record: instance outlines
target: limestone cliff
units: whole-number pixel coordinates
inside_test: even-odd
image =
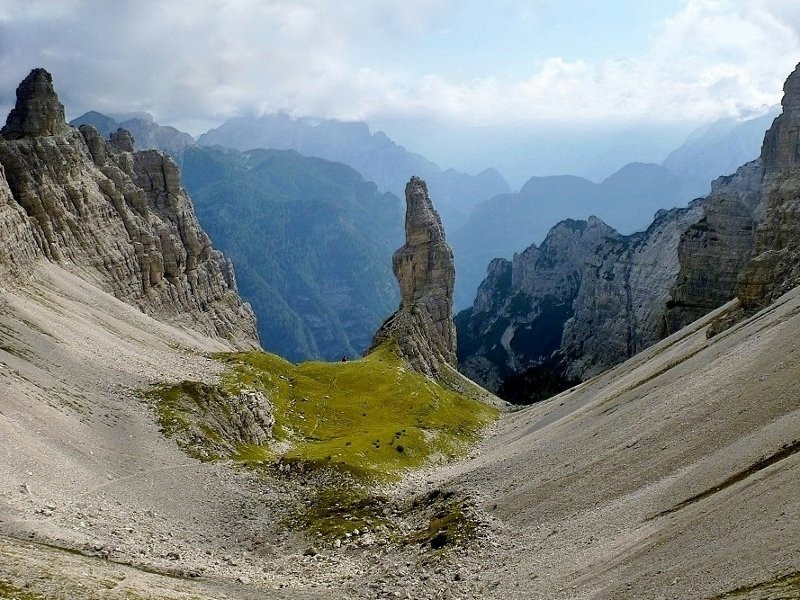
[[[92,127],[83,127],[80,131],[68,126],[48,72],[37,68],[18,86],[17,100],[0,137],[0,225],[3,229],[0,269],[17,271],[37,258],[46,258],[86,278],[121,299],[158,318],[210,335],[227,339],[240,348],[258,346],[253,311],[238,297],[232,265],[214,248],[197,222],[191,201],[180,186],[180,174],[172,159],[157,151],[132,152],[132,138],[124,132],[118,132],[105,142]]]
[[[541,249],[532,246],[512,261],[493,261],[473,307],[456,317],[460,338],[459,358],[462,371],[494,390],[508,376],[542,365],[569,379],[585,379],[619,362],[738,296],[744,309],[719,321],[709,330],[711,334],[762,307],[800,283],[800,65],[786,81],[783,110],[765,136],[760,158],[739,168],[735,174],[714,180],[710,196],[691,202],[687,208],[659,212],[647,231],[625,237],[609,231],[595,244],[576,243],[579,238],[561,235],[566,222],[555,227]],[[561,262],[543,259],[545,245]]]
[[[740,317],[757,310],[800,283],[800,145],[800,64],[785,82],[782,111],[765,135],[760,158],[740,168],[735,175],[721,178],[714,183],[702,220],[683,236],[680,253],[681,271],[672,294],[673,301],[666,316],[667,332],[674,331],[734,297],[740,298],[742,309]],[[728,325],[737,319],[727,318]]]
[[[458,314],[456,320],[460,342],[459,359],[461,372],[495,391],[507,377],[543,365],[570,380],[586,378],[621,361],[658,340],[661,334],[663,313],[678,270],[677,249],[681,233],[693,222],[700,218],[700,203],[693,203],[690,207],[659,212],[647,231],[624,237],[594,216],[587,221],[567,220],[555,226],[540,247],[532,246],[511,261],[493,261],[473,308]]]
[[[476,303],[472,309],[460,312],[456,319],[460,343],[458,351],[461,372],[491,390],[497,390],[505,377],[548,361],[551,355],[560,348],[564,323],[572,314],[572,305],[580,288],[586,257],[603,245],[616,243],[623,238],[599,219],[591,218],[587,221],[566,220],[553,227],[540,247],[533,245],[510,261],[497,259],[491,263],[488,276],[479,289]]]
[[[440,375],[443,365],[456,366],[456,338],[452,315],[455,274],[452,251],[446,241],[441,219],[432,204],[425,181],[413,176],[406,187],[405,244],[393,254],[393,269],[401,290],[401,301],[399,309],[387,319],[376,334],[370,351],[388,340],[394,340],[401,355],[416,370],[431,377]]]
[[[573,306],[574,313],[565,324],[561,346],[558,353],[560,370],[568,379],[586,379],[628,358],[658,341],[663,336],[663,316],[670,298],[670,290],[676,279],[679,268],[678,256],[679,242],[684,231],[699,219],[702,213],[702,202],[693,202],[688,207],[659,211],[648,230],[605,244],[587,257],[579,290]]]
[[[750,311],[763,307],[790,289],[800,284],[800,63],[785,83],[782,104],[782,114],[778,116],[765,136],[761,157],[764,169],[760,207],[764,214],[755,232],[753,258],[744,269],[738,281],[736,292],[744,307]]]

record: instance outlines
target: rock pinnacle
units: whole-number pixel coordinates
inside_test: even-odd
[[[59,101],[53,86],[52,76],[44,69],[38,68],[33,70],[20,84],[16,91],[16,105],[9,114],[6,124],[0,132],[5,139],[17,139],[27,137],[56,135],[64,133],[70,128],[65,121],[64,107]]]
[[[415,370],[430,376],[437,376],[442,363],[456,366],[456,339],[452,313],[455,274],[452,251],[446,241],[441,219],[432,204],[425,181],[413,176],[406,187],[407,210],[405,220],[406,243],[393,254],[393,270],[398,281],[401,293],[401,306],[382,326],[374,338],[372,349],[389,339],[394,339],[401,354]]]

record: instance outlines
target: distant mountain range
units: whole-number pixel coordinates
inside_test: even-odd
[[[177,158],[184,149],[195,144],[194,138],[189,134],[170,126],[159,125],[149,113],[135,113],[109,116],[95,111],[91,111],[71,121],[69,125],[78,126],[85,124],[92,125],[106,140],[110,134],[120,128],[128,130],[134,138],[138,149],[156,149],[164,151]]]
[[[780,106],[774,106],[761,116],[744,120],[731,118],[722,119],[699,129],[689,136],[686,141],[663,161],[662,165],[684,180],[696,195],[705,195],[710,192],[712,180],[719,176],[732,174],[743,164],[758,156],[765,132],[780,113]]]
[[[566,219],[585,219],[593,215],[626,234],[648,225],[657,209],[679,205],[684,198],[682,181],[663,166],[633,162],[601,183],[595,183],[583,178],[572,176],[535,177],[530,179],[518,193],[496,196],[478,205],[466,224],[454,232],[451,239],[455,254],[457,275],[456,307],[468,306],[473,302],[478,286],[485,276],[487,266],[493,258],[508,258],[533,243],[540,243],[554,224]]]
[[[252,305],[258,321],[262,346],[294,361],[313,359],[337,360],[343,356],[357,357],[368,347],[373,334],[383,320],[397,308],[399,297],[391,267],[392,251],[403,242],[401,201],[391,193],[384,193],[346,165],[300,155],[294,151],[258,150],[243,152],[194,146],[186,149],[182,157],[183,181],[193,200],[200,223],[221,250],[234,262],[240,293]]]
[[[492,258],[508,258],[533,243],[540,244],[551,227],[565,218],[582,219],[595,215],[624,235],[647,227],[658,209],[685,206],[691,199],[708,194],[711,181],[758,155],[763,134],[778,111],[774,107],[763,115],[746,120],[724,119],[698,129],[661,164],[630,163],[600,183],[573,176],[533,177],[515,194],[498,172],[490,168],[474,176],[450,169],[442,170],[438,165],[392,141],[384,132],[371,132],[367,123],[292,117],[283,113],[254,117],[237,117],[197,138],[200,145],[225,147],[243,151],[255,148],[284,149],[347,164],[381,189],[401,196],[409,176],[418,175],[427,181],[431,196],[438,206],[455,254],[457,271],[455,301],[456,308],[469,306]],[[160,126],[147,114],[120,115],[116,119],[92,111],[71,123],[90,123],[106,134],[120,126],[130,130],[141,148],[155,148],[170,152],[181,164],[183,151],[193,145],[192,137],[173,128]]]
[[[379,189],[403,196],[406,184],[411,176],[419,176],[427,182],[431,196],[435,201],[447,230],[451,231],[466,222],[474,206],[490,197],[512,191],[505,179],[495,169],[487,169],[473,176],[451,169],[443,170],[436,164],[394,142],[383,132],[372,133],[366,123],[324,119],[294,118],[282,112],[258,117],[241,117],[232,119],[198,138],[198,144],[208,146],[218,145],[239,150],[259,148],[291,149],[308,156],[315,156],[347,164],[378,185]]]
[[[709,194],[711,181],[720,176],[732,173],[740,165],[758,156],[765,131],[779,112],[779,108],[771,108],[765,115],[745,120],[723,119],[697,130],[660,165],[636,163],[628,164],[599,184],[580,177],[566,176],[532,177],[518,193],[498,195],[477,205],[468,221],[451,235],[456,261],[457,278],[455,306],[461,308],[472,304],[478,286],[486,274],[487,265],[494,258],[509,258],[532,243],[539,245],[553,225],[565,219],[585,219],[595,215],[624,235],[647,228],[657,210],[685,206],[690,200]]]

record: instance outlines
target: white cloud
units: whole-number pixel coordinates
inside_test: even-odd
[[[530,66],[528,75],[517,80],[488,77],[464,80],[421,64],[403,63],[404,50],[435,26],[441,28],[452,2],[445,0],[369,0],[334,3],[327,0],[229,0],[120,3],[103,1],[27,2],[0,1],[0,104],[9,105],[17,83],[32,67],[43,66],[53,72],[62,100],[71,116],[92,108],[105,111],[150,110],[161,120],[198,130],[236,113],[289,109],[292,113],[344,118],[368,118],[375,115],[441,117],[485,124],[549,120],[702,120],[742,112],[778,101],[782,82],[800,58],[800,7],[795,0],[688,0],[680,11],[661,25],[643,54],[613,60],[542,58]],[[385,59],[395,52],[398,62],[387,68]],[[385,60],[373,63],[371,54],[380,54]]]

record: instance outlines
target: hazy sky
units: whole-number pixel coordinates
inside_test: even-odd
[[[50,69],[70,118],[90,109],[113,112],[147,109],[161,121],[198,133],[234,114],[285,109],[295,114],[354,119],[439,119],[476,125],[512,125],[546,121],[701,121],[744,112],[779,101],[783,81],[800,59],[800,0],[535,0],[206,0],[0,0],[0,109],[7,111],[17,83],[36,65]]]

